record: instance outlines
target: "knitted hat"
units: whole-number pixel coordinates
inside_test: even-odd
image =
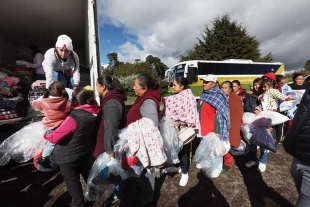
[[[265,77],[271,80],[276,81],[276,78],[275,73],[271,72],[269,72],[265,74],[261,77],[264,78]]]
[[[60,35],[58,38],[55,46],[61,48],[66,49],[72,51],[73,51],[73,47],[71,38],[66,35]]]

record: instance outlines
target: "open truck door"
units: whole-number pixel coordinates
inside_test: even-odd
[[[0,12],[1,16],[0,21],[0,69],[1,75],[5,75],[5,71],[15,73],[14,69],[17,60],[24,60],[29,62],[33,60],[28,48],[29,44],[35,44],[40,48],[43,54],[49,49],[54,47],[59,35],[66,34],[72,39],[74,51],[78,54],[80,62],[81,76],[80,86],[90,85],[95,91],[97,101],[99,101],[99,97],[95,89],[96,80],[101,71],[99,47],[98,17],[97,14],[97,0],[53,0],[49,1],[35,0],[20,1],[20,0],[1,1]],[[23,93],[24,99],[27,98],[26,92],[30,89],[23,85]],[[0,125],[4,122],[0,118]],[[24,119],[22,116],[17,119]],[[31,82],[31,76],[28,81]],[[12,119],[17,120],[14,116]],[[24,73],[30,72],[26,70]]]

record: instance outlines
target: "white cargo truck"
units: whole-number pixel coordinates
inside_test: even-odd
[[[94,89],[96,80],[100,71],[99,37],[98,30],[97,5],[97,0],[1,0],[0,5],[0,64],[9,64],[14,65],[16,61],[30,54],[28,47],[31,43],[37,45],[43,53],[50,48],[54,47],[58,36],[64,34],[72,38],[74,50],[79,56],[81,68],[89,70],[87,74],[88,81],[87,85],[91,85]]]

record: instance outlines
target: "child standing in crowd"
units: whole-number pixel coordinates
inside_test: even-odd
[[[290,120],[285,123],[280,124],[275,127],[276,133],[276,145],[278,149],[281,145],[281,141],[285,130],[286,132],[288,128],[289,128],[292,122],[292,120]],[[285,94],[292,91],[291,87],[290,86],[286,84],[286,77],[282,75],[276,75],[277,84],[278,90],[282,92],[282,94]],[[284,112],[282,112],[282,114],[286,115],[286,111]]]
[[[290,97],[288,97],[285,95],[279,92],[279,90],[273,88],[274,86],[271,80],[268,79],[264,79],[261,84],[262,84],[262,88],[264,92],[259,98],[260,102],[262,103],[261,106],[262,110],[273,111],[277,111],[278,109],[278,102],[279,100],[283,100],[287,101],[291,100]]]
[[[44,127],[45,133],[46,134],[53,132],[53,130],[61,125],[69,113],[71,109],[71,104],[68,100],[69,97],[67,92],[66,92],[64,83],[60,82],[61,81],[56,81],[49,85],[49,89],[44,91],[44,94],[42,100],[35,100],[31,103],[36,109],[43,110],[44,116],[42,123]],[[49,168],[49,157],[53,150],[55,145],[49,142],[43,151],[42,156],[35,161],[40,165],[45,168]]]
[[[281,88],[281,92],[284,94],[288,93],[286,92],[291,92],[292,90],[290,86],[286,84],[287,81],[285,76],[281,75],[276,75],[277,85],[277,86]]]

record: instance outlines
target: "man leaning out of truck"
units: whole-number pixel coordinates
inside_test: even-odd
[[[80,80],[80,76],[79,59],[77,54],[73,50],[73,46],[71,38],[66,35],[60,35],[57,40],[55,48],[51,48],[47,50],[44,56],[44,60],[42,64],[44,70],[46,74],[46,88],[48,88],[50,84],[56,81],[60,81],[64,83],[67,88],[73,88],[79,85]]]

